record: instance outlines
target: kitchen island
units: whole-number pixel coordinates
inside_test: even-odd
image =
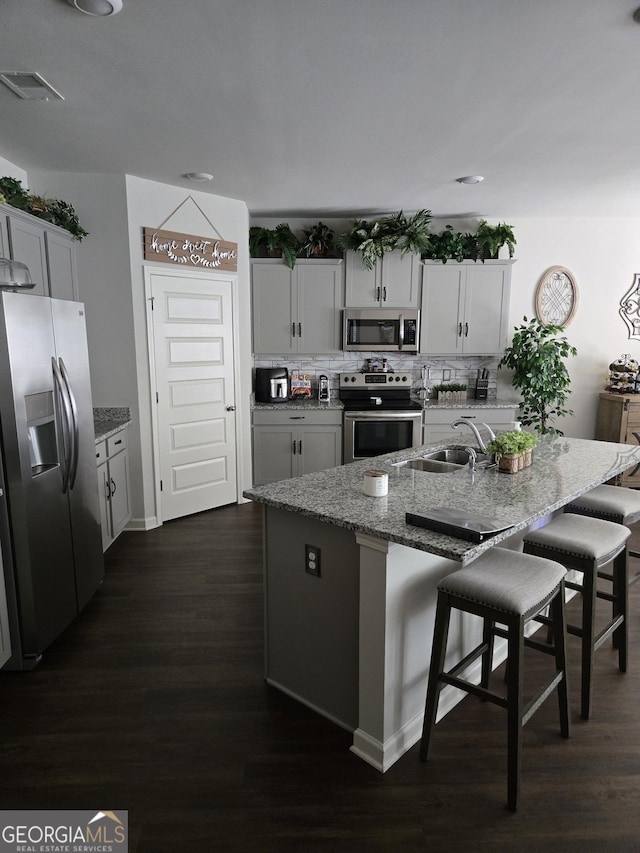
[[[511,476],[494,468],[472,471],[466,466],[447,474],[419,471],[397,463],[423,455],[429,448],[417,448],[247,490],[244,497],[264,504],[265,634],[265,669],[267,681],[354,733],[352,751],[383,773],[420,738],[434,620],[438,581],[448,573],[471,562],[493,545],[519,549],[523,533],[544,523],[567,503],[640,461],[640,446],[549,436],[542,439],[534,452],[534,465]],[[505,530],[479,544],[407,524],[405,515],[445,506],[494,518]],[[478,641],[478,618],[460,614],[451,626],[447,665],[453,665]],[[363,471],[373,468],[389,473],[389,490],[385,497],[369,497],[363,493]],[[464,695],[450,687],[441,692],[440,717]],[[495,664],[499,663],[505,648],[496,646]]]

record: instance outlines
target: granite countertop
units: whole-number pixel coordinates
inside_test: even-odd
[[[324,471],[249,489],[242,494],[249,499],[386,540],[466,563],[502,540],[527,527],[599,484],[605,482],[632,465],[640,463],[640,447],[613,443],[561,437],[545,436],[535,449],[533,465],[515,474],[501,473],[495,468],[471,472],[467,466],[448,474],[429,473],[392,465],[396,462],[421,456],[427,446],[356,462]],[[483,543],[477,544],[407,524],[405,520],[405,512],[421,512],[440,506],[453,507],[493,518],[510,528]],[[369,497],[363,494],[363,471],[374,468],[389,473],[388,495],[384,497]],[[431,445],[429,450],[445,445]]]
[[[252,401],[251,406],[252,410],[287,410],[291,409],[322,410],[334,409],[341,410],[345,407],[337,396],[333,396],[329,401],[320,401],[315,398],[296,401],[292,399],[282,403],[263,403]],[[412,401],[422,403],[424,409],[433,410],[447,410],[478,408],[499,408],[512,409],[518,406],[517,402],[506,402],[495,399],[481,400],[470,399],[462,403],[455,403],[446,404],[431,400],[424,401],[412,395]]]
[[[252,401],[251,406],[251,410],[343,410],[343,403],[336,397],[332,397],[329,401],[320,401],[316,398],[301,400],[290,399],[285,402],[277,403],[264,403]]]
[[[118,432],[128,425],[131,421],[130,408],[126,407],[113,408],[101,407],[93,408],[95,439],[96,443],[105,440]]]

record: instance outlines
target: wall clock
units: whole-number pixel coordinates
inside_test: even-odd
[[[571,272],[562,266],[553,266],[545,271],[538,283],[536,291],[535,304],[537,318],[544,326],[553,325],[565,327],[571,322],[576,312],[578,303],[578,290],[575,278]]]

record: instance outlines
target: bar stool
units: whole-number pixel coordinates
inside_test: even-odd
[[[627,607],[628,596],[626,543],[630,533],[629,529],[617,523],[571,513],[566,513],[556,517],[545,526],[526,534],[523,540],[523,553],[539,556],[562,563],[568,569],[575,569],[583,574],[582,585],[565,579],[565,587],[582,593],[582,626],[567,625],[567,632],[582,638],[581,715],[585,720],[590,717],[592,675],[595,652],[610,635],[618,651],[618,663],[621,673],[627,669],[627,640],[628,630]],[[598,597],[612,603],[612,616],[596,636],[595,629],[596,604]],[[611,594],[598,589],[598,577],[612,582]],[[610,574],[601,571],[602,567],[613,562],[613,570]]]
[[[477,559],[472,566],[453,572],[438,584],[436,617],[420,753],[421,760],[427,761],[435,722],[439,695],[443,685],[448,684],[492,702],[507,710],[508,808],[516,810],[518,802],[522,745],[522,727],[556,688],[558,693],[561,735],[567,739],[570,732],[567,691],[564,601],[564,567],[555,562],[495,547]],[[444,668],[449,623],[452,608],[480,616],[483,620],[483,638],[481,643],[448,672]],[[525,706],[523,693],[524,645],[555,656],[555,674]],[[492,663],[494,639],[497,635],[508,640],[506,697],[488,689]],[[551,626],[553,645],[525,637],[525,625],[545,608],[550,603],[550,619],[546,620]],[[479,686],[462,678],[459,674],[481,656],[481,677]]]
[[[628,526],[640,521],[640,492],[629,488],[602,484],[576,499],[565,507],[565,512],[573,513],[609,521]],[[628,577],[629,587],[640,580],[640,572]],[[628,557],[640,558],[640,551],[628,549]]]

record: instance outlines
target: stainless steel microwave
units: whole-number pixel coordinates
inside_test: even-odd
[[[418,309],[397,309],[381,308],[379,309],[344,309],[343,314],[343,347],[345,351],[393,351],[418,352],[420,313]]]

